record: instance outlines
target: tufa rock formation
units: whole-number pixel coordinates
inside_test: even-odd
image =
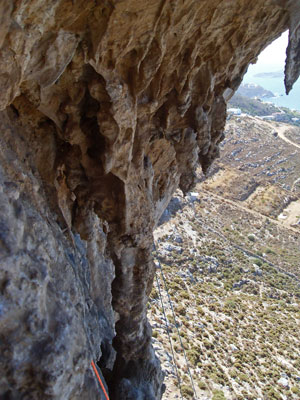
[[[161,399],[163,375],[151,345],[151,330],[146,317],[146,305],[155,272],[151,254],[153,230],[176,188],[189,191],[195,180],[195,170],[199,161],[204,173],[218,154],[218,144],[222,140],[226,111],[226,101],[238,87],[250,62],[254,62],[260,51],[290,27],[285,83],[288,92],[299,75],[299,7],[297,1],[265,0],[250,1],[204,0],[114,0],[0,0],[0,89],[1,128],[0,165],[0,240],[1,262],[0,289],[0,399],[99,399],[102,395],[90,367],[91,360],[97,361],[105,378],[111,399]]]

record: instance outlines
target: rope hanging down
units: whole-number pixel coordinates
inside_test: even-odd
[[[156,279],[158,291],[162,308],[164,317],[166,324],[166,329],[168,336],[169,341],[172,355],[173,361],[173,363],[175,367],[175,372],[177,377],[181,400],[183,400],[183,397],[181,389],[181,382],[178,369],[175,358],[175,355],[172,343],[170,334],[169,329],[167,325],[167,321],[168,321],[166,316],[165,309],[163,302],[162,296],[160,288],[159,280],[157,274],[156,275]]]
[[[106,399],[107,400],[109,400],[109,398],[106,391],[99,374],[96,367],[93,360],[92,362],[91,360],[91,365],[98,380],[103,391],[104,395]]]
[[[177,321],[172,302],[168,289],[165,277],[164,276],[162,266],[159,260],[158,259],[158,263],[160,270],[162,278],[169,302],[170,306],[173,316],[174,322],[177,332],[180,342],[183,352],[187,368],[191,383],[194,393],[195,399],[197,400],[197,397],[195,388],[193,380],[188,361],[187,356],[185,351],[180,333],[178,326]],[[154,244],[154,249],[157,253],[155,242]]]

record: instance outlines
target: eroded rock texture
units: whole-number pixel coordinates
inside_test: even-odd
[[[291,28],[286,71],[287,92],[299,75],[299,9],[297,1],[265,0],[210,0],[149,0],[52,0],[0,0],[0,99],[1,113],[0,182],[0,239],[1,261],[0,290],[0,399],[100,399],[101,395],[90,368],[91,359],[97,361],[105,377],[111,399],[160,399],[162,394],[162,373],[151,346],[151,330],[146,318],[146,305],[154,274],[151,254],[153,230],[177,186],[186,192],[193,186],[198,161],[205,172],[218,153],[218,143],[222,140],[227,100],[239,85],[249,63],[254,61],[261,50],[285,30]]]

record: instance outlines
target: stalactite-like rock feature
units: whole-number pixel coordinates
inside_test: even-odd
[[[199,162],[205,172],[218,154],[218,145],[222,139],[226,112],[226,101],[238,87],[249,63],[254,61],[262,49],[285,30],[291,28],[286,71],[287,92],[299,75],[299,23],[297,1],[264,0],[250,1],[200,0],[125,0],[121,1],[95,0],[17,0],[0,0],[0,110],[1,141],[0,150],[0,244],[1,260],[0,283],[0,397],[4,399],[98,399],[100,395],[90,367],[90,360],[97,361],[105,378],[112,399],[161,399],[163,376],[151,345],[151,330],[146,318],[146,305],[155,272],[151,255],[153,229],[177,186],[186,192],[194,185],[196,167]]]

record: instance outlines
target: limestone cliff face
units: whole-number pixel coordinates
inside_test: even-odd
[[[249,63],[254,61],[262,49],[285,30],[291,28],[286,69],[286,86],[288,92],[299,75],[299,9],[297,1],[265,0],[250,1],[156,0],[52,0],[0,0],[0,108],[1,140],[0,153],[0,247],[1,255],[0,288],[0,369],[0,397],[4,399],[100,399],[101,395],[90,367],[91,360],[97,361],[104,375],[112,399],[160,399],[162,394],[162,373],[151,346],[151,330],[146,318],[146,305],[154,274],[151,252],[153,230],[176,188],[188,192],[195,181],[195,169],[199,162],[205,172],[218,153],[218,144],[222,140],[227,100],[239,85]]]

